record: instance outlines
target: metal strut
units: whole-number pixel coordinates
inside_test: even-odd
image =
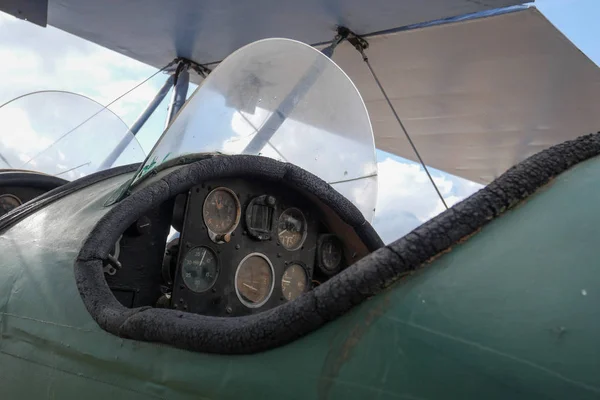
[[[386,92],[373,69],[365,52],[369,45],[367,41],[354,33],[345,27],[338,27],[338,36],[335,38],[342,37],[341,41],[345,39],[351,44],[352,44],[361,55],[364,61],[368,67],[374,79],[396,119],[418,159],[421,165],[425,171],[431,183],[443,204],[446,209],[448,209],[446,202],[433,179],[428,169],[416,147],[389,98]],[[339,43],[332,45],[334,49]]]
[[[175,60],[177,62],[177,66],[173,75],[174,80],[173,85],[173,92],[171,102],[169,106],[165,128],[166,129],[186,102],[189,85],[189,70],[192,69],[204,79],[212,71],[208,68],[185,58],[179,58]]]
[[[187,95],[189,84],[189,69],[190,65],[188,62],[181,60],[178,64],[174,74],[173,91],[171,101],[167,113],[165,128],[166,129],[170,124],[187,99]]]
[[[110,168],[120,156],[147,121],[157,108],[166,96],[170,89],[173,85],[174,79],[173,75],[170,75],[156,95],[148,104],[146,107],[138,117],[129,130],[131,135],[126,134],[120,142],[111,152],[100,165],[99,170]]]
[[[129,130],[132,135],[126,135],[101,164],[99,170],[110,168],[118,158],[156,110],[173,86],[174,90],[171,104],[170,104],[166,122],[167,126],[185,102],[187,95],[187,90],[189,82],[189,76],[188,69],[191,68],[204,78],[212,71],[204,66],[182,58],[176,58],[170,63],[155,73],[151,77],[162,71],[169,72],[174,71],[169,76],[161,88],[138,117]]]

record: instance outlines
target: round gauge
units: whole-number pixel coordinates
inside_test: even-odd
[[[235,286],[237,295],[240,301],[249,308],[256,308],[262,306],[269,298],[273,290],[274,284],[274,272],[272,264],[266,256],[260,253],[251,253],[242,260],[239,265],[235,275]]]
[[[324,235],[319,239],[318,253],[321,269],[327,273],[335,273],[340,269],[343,257],[343,250],[341,241],[334,235]]]
[[[306,237],[307,227],[306,219],[301,211],[296,208],[289,208],[280,215],[278,222],[277,233],[279,241],[285,249],[293,251],[299,249],[302,245]]]
[[[239,222],[241,213],[240,203],[234,192],[224,187],[213,189],[206,197],[203,207],[203,215],[204,221],[208,229],[215,234],[220,235],[225,235],[231,233],[237,226]]]
[[[22,204],[21,200],[17,197],[13,195],[10,194],[0,195],[0,216],[5,214],[18,207]]]
[[[216,256],[210,248],[204,246],[200,246],[191,249],[185,256],[182,262],[181,271],[184,282],[189,289],[195,292],[203,292],[211,288],[216,281],[219,273],[219,268]]]
[[[282,278],[282,292],[284,297],[289,301],[294,300],[304,292],[307,286],[308,278],[304,268],[298,264],[291,264],[285,271]]]

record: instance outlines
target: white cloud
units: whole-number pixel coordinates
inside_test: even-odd
[[[61,90],[70,91],[88,96],[102,104],[106,104],[133,87],[156,71],[154,68],[52,27],[43,28],[0,12],[0,70],[0,74],[3,78],[0,82],[0,104],[20,95],[39,90]],[[130,125],[146,104],[155,95],[165,78],[163,74],[158,76],[109,107]]]
[[[391,157],[387,157],[378,163],[379,173],[379,187],[378,200],[373,225],[384,241],[388,243],[403,236],[424,222],[445,210],[443,205],[422,167],[416,163],[398,161]],[[481,185],[447,174],[430,170],[436,184],[449,207],[455,204],[481,188]]]
[[[31,125],[27,113],[23,110],[17,107],[11,107],[9,104],[0,114],[10,118],[2,118],[7,123],[3,126],[4,132],[11,132],[7,134],[0,135],[0,154],[2,154],[2,164],[4,168],[8,167],[10,168],[18,166],[18,163],[24,163],[30,160],[36,152],[40,151],[50,145],[51,142],[46,138],[38,135]]]

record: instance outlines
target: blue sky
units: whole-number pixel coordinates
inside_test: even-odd
[[[600,65],[600,45],[598,39],[600,36],[600,25],[597,20],[600,16],[600,1],[596,0],[538,0],[534,4],[547,18],[551,22],[585,54],[598,65]]]
[[[155,72],[153,68],[53,28],[44,29],[0,13],[0,74],[5,78],[0,83],[0,104],[18,95],[40,89],[60,89],[84,94],[105,105],[109,102]],[[377,155],[379,170],[379,195],[377,209],[373,224],[386,242],[396,239],[444,209],[421,167],[411,161],[379,151]],[[600,15],[600,0],[539,0],[534,5],[585,54],[600,66],[600,25],[597,20]],[[166,76],[160,74],[109,108],[130,124],[162,84]],[[452,204],[461,200],[480,188],[478,184],[432,169],[431,171],[447,202]],[[166,100],[138,136],[143,147],[148,151],[163,129],[167,105]]]

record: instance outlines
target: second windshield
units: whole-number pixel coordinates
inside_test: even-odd
[[[377,183],[376,179],[377,171],[372,130],[365,106],[355,86],[341,69],[322,53],[303,43],[286,39],[266,39],[246,46],[229,56],[207,78],[165,132],[147,159],[136,179],[142,178],[147,172],[163,162],[189,153],[220,152],[227,154],[247,154],[260,155],[295,164],[322,178],[357,205],[367,219],[371,219],[376,199]]]
[[[56,91],[40,91],[18,97],[0,107],[0,121],[3,131],[0,137],[0,169],[22,169],[35,171],[57,176],[67,180],[73,180],[94,172],[117,166],[143,161],[145,155],[139,144],[123,121],[111,111],[100,104],[84,96],[68,92]]]

